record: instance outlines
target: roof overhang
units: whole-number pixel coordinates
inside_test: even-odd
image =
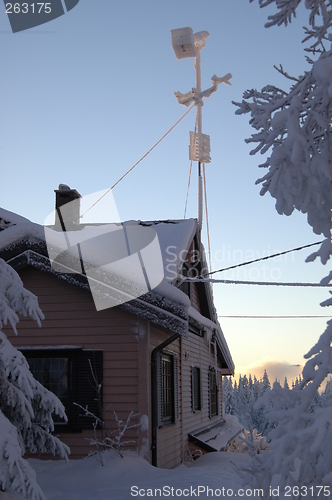
[[[90,293],[90,288],[87,277],[83,274],[79,273],[69,273],[55,271],[52,267],[48,256],[45,242],[34,237],[28,236],[24,237],[10,244],[10,246],[0,249],[0,258],[2,258],[17,271],[29,266],[50,274],[72,286],[76,286],[82,290]],[[169,298],[154,291],[150,292],[124,303],[121,303],[117,306],[133,314],[137,315],[169,330],[184,336],[188,336],[188,315],[186,305],[178,302],[173,301]],[[101,293],[103,293],[102,286],[101,282]]]
[[[228,420],[222,419],[217,422],[189,433],[188,436],[189,441],[197,445],[208,452],[219,452],[225,450],[228,444],[239,434],[243,431],[244,427],[239,423],[237,419],[226,419]]]

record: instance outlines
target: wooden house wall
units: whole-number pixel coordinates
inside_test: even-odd
[[[178,390],[179,414],[174,424],[163,427],[157,428],[157,466],[163,468],[173,468],[181,464],[183,455],[182,438],[182,423],[181,400],[182,396],[181,385],[181,349],[180,340],[178,339],[166,347],[165,350],[173,354],[176,354],[178,359]],[[160,327],[151,324],[150,337],[150,355],[155,347],[156,347],[169,338],[170,332]]]
[[[190,285],[190,299],[192,307],[198,311],[200,314],[201,312],[201,310],[199,298],[197,287],[197,283],[195,282],[191,282]]]
[[[217,364],[217,372],[219,379],[218,406],[218,415],[214,416],[210,419],[209,412],[209,368],[215,366],[215,358],[210,349],[208,340],[193,333],[189,332],[188,338],[182,338],[182,377],[183,395],[182,400],[183,422],[183,430],[184,448],[186,445],[189,433],[212,424],[216,422],[222,418],[222,379],[220,370],[222,366],[218,360]],[[192,365],[201,369],[201,410],[192,411],[192,390],[191,381]]]
[[[47,273],[28,267],[19,272],[26,288],[36,294],[45,317],[41,328],[30,318],[20,317],[17,337],[8,326],[3,329],[15,347],[47,347],[78,346],[84,349],[103,349],[103,398],[107,433],[115,429],[113,410],[120,419],[126,419],[131,411],[139,415],[133,423],[144,417],[151,421],[151,390],[150,363],[152,350],[164,341],[170,336],[170,332],[119,308],[96,311],[91,295],[87,292],[69,284]],[[164,349],[178,356],[178,387],[179,417],[175,423],[157,430],[157,459],[158,467],[173,468],[182,462],[189,432],[196,430],[219,420],[222,416],[221,383],[219,393],[219,411],[217,416],[209,419],[208,375],[209,367],[214,365],[214,357],[211,353],[206,339],[189,332],[188,338],[178,339]],[[93,436],[93,429],[76,433],[64,432],[60,434],[62,441],[69,445],[72,451],[72,459],[87,455],[91,449],[88,438]],[[129,446],[151,462],[151,428],[143,427],[127,431],[126,440],[135,441]],[[202,409],[193,413],[191,397],[191,369],[193,365],[201,368],[202,386]]]
[[[128,313],[119,308],[113,308],[101,311],[96,311],[91,295],[87,292],[65,282],[47,273],[31,268],[26,268],[19,272],[25,287],[38,296],[40,306],[45,316],[41,328],[30,318],[20,317],[17,337],[8,326],[4,331],[16,347],[80,346],[84,349],[103,349],[103,397],[106,427],[108,434],[115,426],[113,410],[120,419],[126,419],[131,411],[142,414],[148,413],[147,372],[139,368],[138,341],[140,337],[140,356],[146,364],[146,347],[147,337],[140,334],[146,327],[138,317]],[[62,441],[70,446],[73,458],[84,456],[92,449],[87,438],[93,435],[92,429],[76,433],[60,433]],[[135,440],[129,447],[136,450],[138,443],[138,427],[126,432],[126,440]],[[140,381],[144,382],[139,392]],[[146,437],[143,432],[141,440]]]

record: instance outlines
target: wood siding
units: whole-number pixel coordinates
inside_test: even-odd
[[[183,455],[182,438],[182,422],[181,401],[182,397],[181,384],[181,351],[180,340],[178,339],[166,347],[164,351],[177,355],[178,361],[178,388],[179,414],[174,424],[171,424],[157,429],[157,466],[163,468],[173,468],[181,464]],[[170,332],[160,327],[159,329],[156,325],[151,325],[150,340],[150,359],[153,349],[169,338]]]
[[[217,373],[219,382],[218,401],[218,414],[210,418],[209,413],[209,368],[215,366],[215,359],[214,355],[211,351],[208,339],[200,336],[193,333],[189,332],[188,338],[182,338],[182,380],[183,394],[182,401],[183,423],[183,432],[184,448],[186,448],[188,440],[188,434],[194,431],[212,424],[218,421],[222,418],[222,378],[219,370],[221,367],[219,360],[217,363]],[[192,388],[191,373],[192,366],[200,367],[201,379],[201,410],[192,411]]]
[[[36,294],[45,317],[41,328],[30,318],[20,317],[17,337],[8,326],[3,329],[15,347],[58,347],[69,346],[92,350],[103,350],[103,402],[107,434],[116,429],[113,412],[116,411],[119,419],[126,419],[131,411],[138,415],[132,423],[142,422],[143,426],[129,430],[125,436],[125,440],[133,441],[129,447],[151,462],[151,354],[153,349],[169,338],[172,333],[165,329],[118,308],[96,311],[91,294],[81,289],[42,271],[27,267],[19,272],[26,288]],[[174,424],[157,428],[157,467],[170,468],[178,466],[182,461],[187,449],[188,433],[222,419],[222,388],[220,383],[218,402],[218,415],[209,418],[209,396],[208,375],[210,366],[215,366],[215,359],[210,350],[208,340],[189,331],[188,338],[181,337],[164,349],[178,357],[178,390],[179,414]],[[69,445],[72,451],[72,459],[87,455],[92,448],[86,438],[93,438],[93,429],[76,433],[60,432],[61,440]],[[202,409],[192,412],[191,367],[196,365],[201,371],[201,391]]]
[[[195,282],[191,282],[190,285],[190,299],[192,307],[198,311],[200,313],[201,313],[201,309],[200,304],[199,297],[197,289],[197,283]]]
[[[19,272],[25,287],[37,295],[40,306],[45,316],[40,329],[31,318],[20,317],[17,337],[9,327],[3,329],[15,347],[79,346],[85,349],[103,349],[103,400],[107,433],[116,428],[113,411],[116,411],[119,419],[126,419],[131,411],[137,414],[148,414],[147,389],[147,382],[139,389],[139,380],[145,380],[142,371],[139,376],[138,340],[141,340],[140,353],[143,358],[144,344],[148,339],[139,333],[146,327],[138,317],[118,308],[96,311],[91,295],[87,292],[43,272],[32,268],[26,268]],[[61,439],[71,447],[73,458],[84,456],[92,449],[87,439],[93,436],[92,429],[76,433],[60,433]],[[126,432],[125,440],[134,440],[131,449],[137,449],[139,432],[137,427]]]

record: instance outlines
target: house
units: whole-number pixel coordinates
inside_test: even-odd
[[[55,431],[70,448],[72,458],[87,455],[91,449],[90,438],[94,437],[94,418],[86,415],[82,408],[87,408],[92,414],[103,417],[108,435],[116,429],[115,415],[124,422],[133,411],[131,422],[123,440],[155,466],[169,468],[177,466],[189,452],[198,449],[203,452],[223,448],[215,437],[225,435],[228,441],[239,429],[226,429],[222,396],[222,376],[234,374],[234,364],[218,320],[210,284],[205,282],[184,281],[181,276],[199,275],[206,266],[204,254],[199,248],[198,228],[196,219],[152,222],[128,221],[120,228],[149,228],[157,234],[161,252],[164,277],[158,285],[143,295],[136,294],[132,300],[124,301],[113,307],[102,306],[98,311],[91,292],[91,282],[69,252],[66,263],[58,259],[57,267],[51,261],[45,234],[47,229],[20,216],[0,209],[0,256],[18,272],[26,288],[36,294],[45,317],[41,329],[29,318],[21,317],[16,337],[8,326],[4,331],[14,345],[24,353],[36,378],[58,395],[65,407],[68,418],[67,422],[55,420]],[[76,220],[79,214],[69,210],[71,201],[80,199],[79,192],[61,184],[56,192],[56,214],[61,215],[60,207],[67,205],[66,222]],[[97,272],[93,280],[102,290],[105,283]],[[60,220],[56,220],[51,230],[59,229]],[[52,247],[56,255],[65,255],[55,249],[56,242]],[[92,228],[81,224],[78,231]],[[101,440],[103,429],[97,428],[97,433]],[[218,448],[212,444],[218,442]]]

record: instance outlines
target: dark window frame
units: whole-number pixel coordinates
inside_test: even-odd
[[[29,358],[42,359],[53,358],[68,359],[67,403],[65,409],[68,420],[67,422],[57,422],[55,417],[54,428],[55,432],[80,432],[84,429],[93,429],[94,418],[85,416],[83,410],[73,403],[80,404],[84,409],[87,405],[89,410],[99,417],[100,409],[96,391],[93,386],[93,378],[89,364],[89,358],[98,383],[102,384],[103,368],[103,350],[85,350],[81,348],[54,348],[50,349],[42,348],[22,348],[20,350],[29,363]],[[101,393],[101,404],[102,402],[102,391]],[[30,370],[34,376],[34,371]],[[46,388],[50,389],[46,384]]]
[[[174,377],[173,356],[169,354],[162,353],[161,358],[161,365],[162,387],[162,406],[163,404],[162,412],[163,424],[168,425],[173,423],[175,419],[174,391]]]
[[[199,337],[204,338],[205,336],[205,330],[204,328],[200,328],[194,325],[195,324],[190,324],[189,327],[189,332],[193,334],[198,336]],[[190,322],[190,319],[189,320]]]
[[[219,414],[219,403],[218,386],[217,379],[218,373],[214,367],[210,367],[209,372],[209,417],[211,418]]]
[[[158,382],[157,380],[158,388],[158,427],[166,427],[175,424],[178,418],[179,409],[178,408],[178,363],[177,356],[175,353],[163,350],[158,356],[158,370],[157,374]]]
[[[202,410],[202,399],[201,376],[201,371],[200,367],[196,366],[192,366],[191,369],[191,381],[192,387],[191,385],[192,393],[192,410],[194,413]]]

